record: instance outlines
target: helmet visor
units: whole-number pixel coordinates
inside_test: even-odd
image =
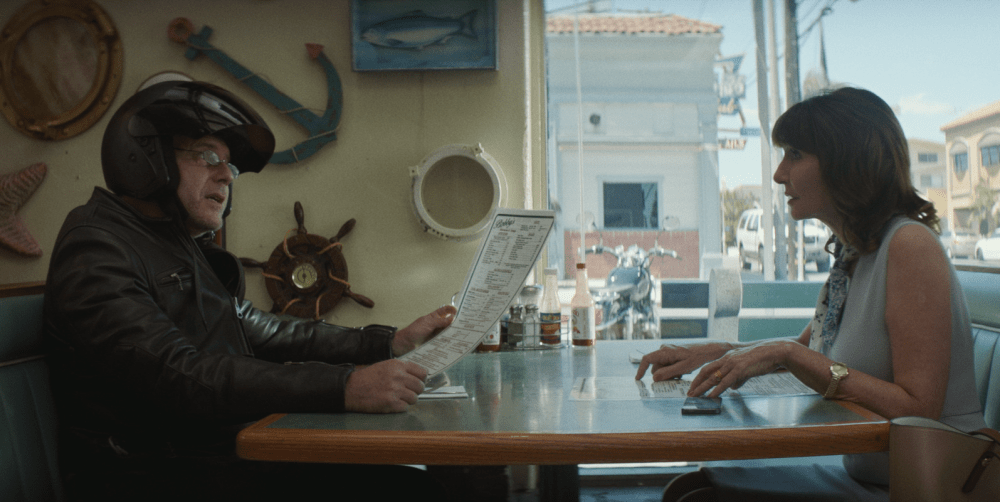
[[[209,135],[217,137],[227,144],[233,164],[239,166],[241,172],[259,172],[267,163],[274,151],[274,137],[260,116],[241,100],[224,89],[201,82],[165,82],[166,91],[155,100],[138,111],[129,123],[129,134],[135,137],[147,136],[151,134],[159,136],[184,136],[197,139]],[[156,131],[149,130],[152,124]]]

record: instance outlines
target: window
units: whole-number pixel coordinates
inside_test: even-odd
[[[606,182],[603,186],[604,214],[604,228],[635,228],[654,229],[658,228],[657,197],[657,183],[610,183]]]
[[[1000,145],[994,145],[981,148],[982,165],[986,167],[1000,164]]]
[[[945,186],[943,176],[935,174],[933,175],[920,175],[920,188],[941,188]]]
[[[809,256],[813,230],[791,220],[782,188],[770,179],[781,156],[761,139],[787,104],[843,84],[871,90],[893,107],[911,146],[913,183],[935,206],[945,229],[978,227],[983,204],[973,199],[980,179],[977,160],[968,157],[982,147],[983,164],[995,172],[1000,163],[1000,139],[985,136],[1000,128],[1000,113],[989,106],[998,99],[992,67],[980,64],[994,55],[980,41],[987,32],[971,21],[1000,17],[1000,2],[981,0],[962,2],[931,2],[906,12],[907,23],[898,23],[898,13],[877,8],[877,2],[838,2],[834,10],[822,8],[827,2],[796,2],[797,27],[784,26],[784,2],[761,2],[775,8],[775,46],[765,39],[761,45],[768,59],[770,48],[776,46],[774,75],[757,74],[754,2],[713,2],[701,0],[545,0],[546,149],[546,191],[560,219],[546,258],[569,281],[582,249],[601,243],[607,248],[636,246],[646,251],[656,246],[677,251],[681,259],[655,258],[653,276],[659,281],[706,281],[712,269],[741,261],[736,230],[767,236],[774,249],[747,250],[764,257],[746,256],[751,266],[740,271],[745,281],[794,280],[821,282],[827,277],[822,257]],[[588,256],[588,273],[595,286],[603,283],[616,263],[608,257]],[[797,33],[798,76],[786,75],[787,33]],[[900,72],[881,72],[885,52],[901,46],[908,51],[893,51]],[[913,26],[937,26],[944,36],[927,36],[929,30]],[[788,82],[798,83],[798,96],[790,97]],[[757,102],[778,95],[778,106]],[[927,67],[926,61],[946,61],[946,66]],[[898,85],[900,81],[915,82],[911,88]],[[752,208],[758,214],[739,216]]]
[[[968,171],[969,168],[968,163],[968,152],[963,152],[954,154],[953,158],[954,164],[954,171],[957,175],[961,175]]]

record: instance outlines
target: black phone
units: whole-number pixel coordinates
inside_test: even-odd
[[[708,397],[687,397],[683,405],[681,411],[683,415],[702,415],[717,414],[721,413],[721,397],[710,398]]]

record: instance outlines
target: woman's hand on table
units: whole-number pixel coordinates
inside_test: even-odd
[[[699,396],[708,392],[708,397],[716,397],[729,389],[739,389],[748,379],[769,373],[785,365],[790,352],[797,346],[802,349],[801,344],[789,339],[767,341],[733,349],[717,359],[706,364],[692,381],[688,396]]]
[[[706,363],[717,359],[734,348],[732,344],[724,342],[714,342],[685,345],[663,344],[661,348],[642,357],[635,380],[641,379],[649,368],[654,382],[678,378],[697,369]]]

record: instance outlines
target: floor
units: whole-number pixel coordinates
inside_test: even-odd
[[[654,486],[650,487],[607,487],[581,488],[580,502],[634,502],[638,501],[647,502],[660,502],[663,487],[659,486]]]
[[[615,487],[581,487],[579,502],[657,502],[661,501],[662,486],[617,486]],[[513,493],[510,498],[510,502],[538,502],[538,496],[537,492]]]
[[[479,502],[539,502],[540,497],[538,488],[523,489],[534,484],[527,479],[535,478],[537,472],[527,472],[525,466],[515,467],[482,466],[452,467],[433,466],[428,468],[447,488],[451,495],[452,502],[474,501]],[[661,467],[622,469],[581,469],[579,502],[648,502],[660,501],[663,488],[670,479],[693,468],[685,466],[665,468]]]

